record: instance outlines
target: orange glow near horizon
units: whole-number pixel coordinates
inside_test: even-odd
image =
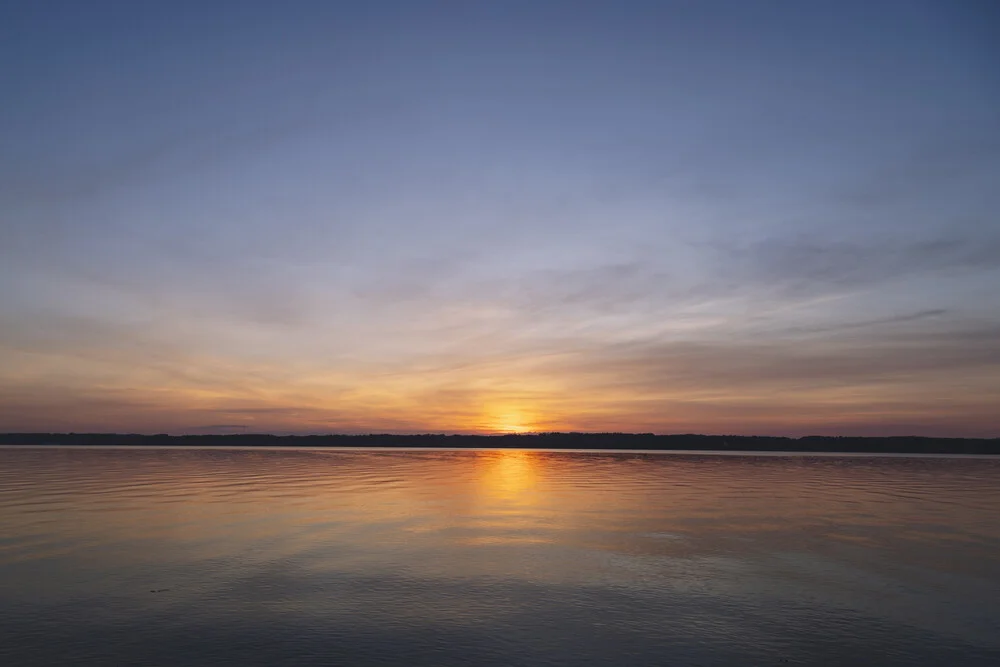
[[[656,391],[612,384],[603,385],[572,370],[514,359],[500,369],[495,362],[414,374],[400,373],[377,377],[341,372],[295,369],[264,365],[247,368],[200,358],[190,360],[191,376],[179,376],[157,369],[103,367],[64,363],[60,369],[84,377],[93,372],[115,380],[92,386],[69,382],[47,391],[43,380],[58,367],[47,362],[38,366],[37,391],[17,393],[7,389],[0,413],[1,431],[24,432],[228,433],[472,433],[498,435],[556,431],[813,435],[839,434],[904,435],[918,430],[925,435],[994,436],[995,398],[988,369],[979,376],[964,374],[961,384],[939,380],[932,393],[929,385],[889,383],[875,386],[794,387],[779,384],[760,394],[754,385],[700,389],[665,386]],[[973,389],[978,393],[946,404],[938,400],[940,388],[950,389],[956,397]],[[12,367],[22,376],[30,376],[30,367]]]
[[[483,405],[477,416],[469,415],[464,419],[458,419],[454,424],[462,431],[488,434],[492,435],[532,433],[540,430],[538,425],[541,421],[539,414],[539,409],[530,409],[523,407],[523,403],[501,400],[487,400]]]
[[[490,431],[501,433],[527,433],[536,430],[530,420],[521,412],[513,410],[498,413],[491,420],[489,427]]]

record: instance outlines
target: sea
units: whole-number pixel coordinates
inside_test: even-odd
[[[10,447],[0,447],[0,664],[5,667],[126,665],[563,666],[759,666],[778,665],[995,667],[1000,664],[1000,458],[981,457],[494,450]]]

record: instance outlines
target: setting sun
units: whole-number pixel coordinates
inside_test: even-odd
[[[489,431],[500,433],[528,433],[536,430],[533,424],[533,420],[519,410],[502,410],[490,416],[486,424]]]

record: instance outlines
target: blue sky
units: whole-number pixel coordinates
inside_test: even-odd
[[[673,432],[1000,435],[1000,220],[1000,11],[990,2],[663,1],[659,2],[38,2],[0,7],[0,313],[0,430],[227,432],[626,430]]]

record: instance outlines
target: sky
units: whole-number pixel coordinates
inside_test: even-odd
[[[1000,436],[1000,6],[988,0],[407,1],[33,0],[0,5],[0,431],[239,433],[618,431],[673,433]]]

